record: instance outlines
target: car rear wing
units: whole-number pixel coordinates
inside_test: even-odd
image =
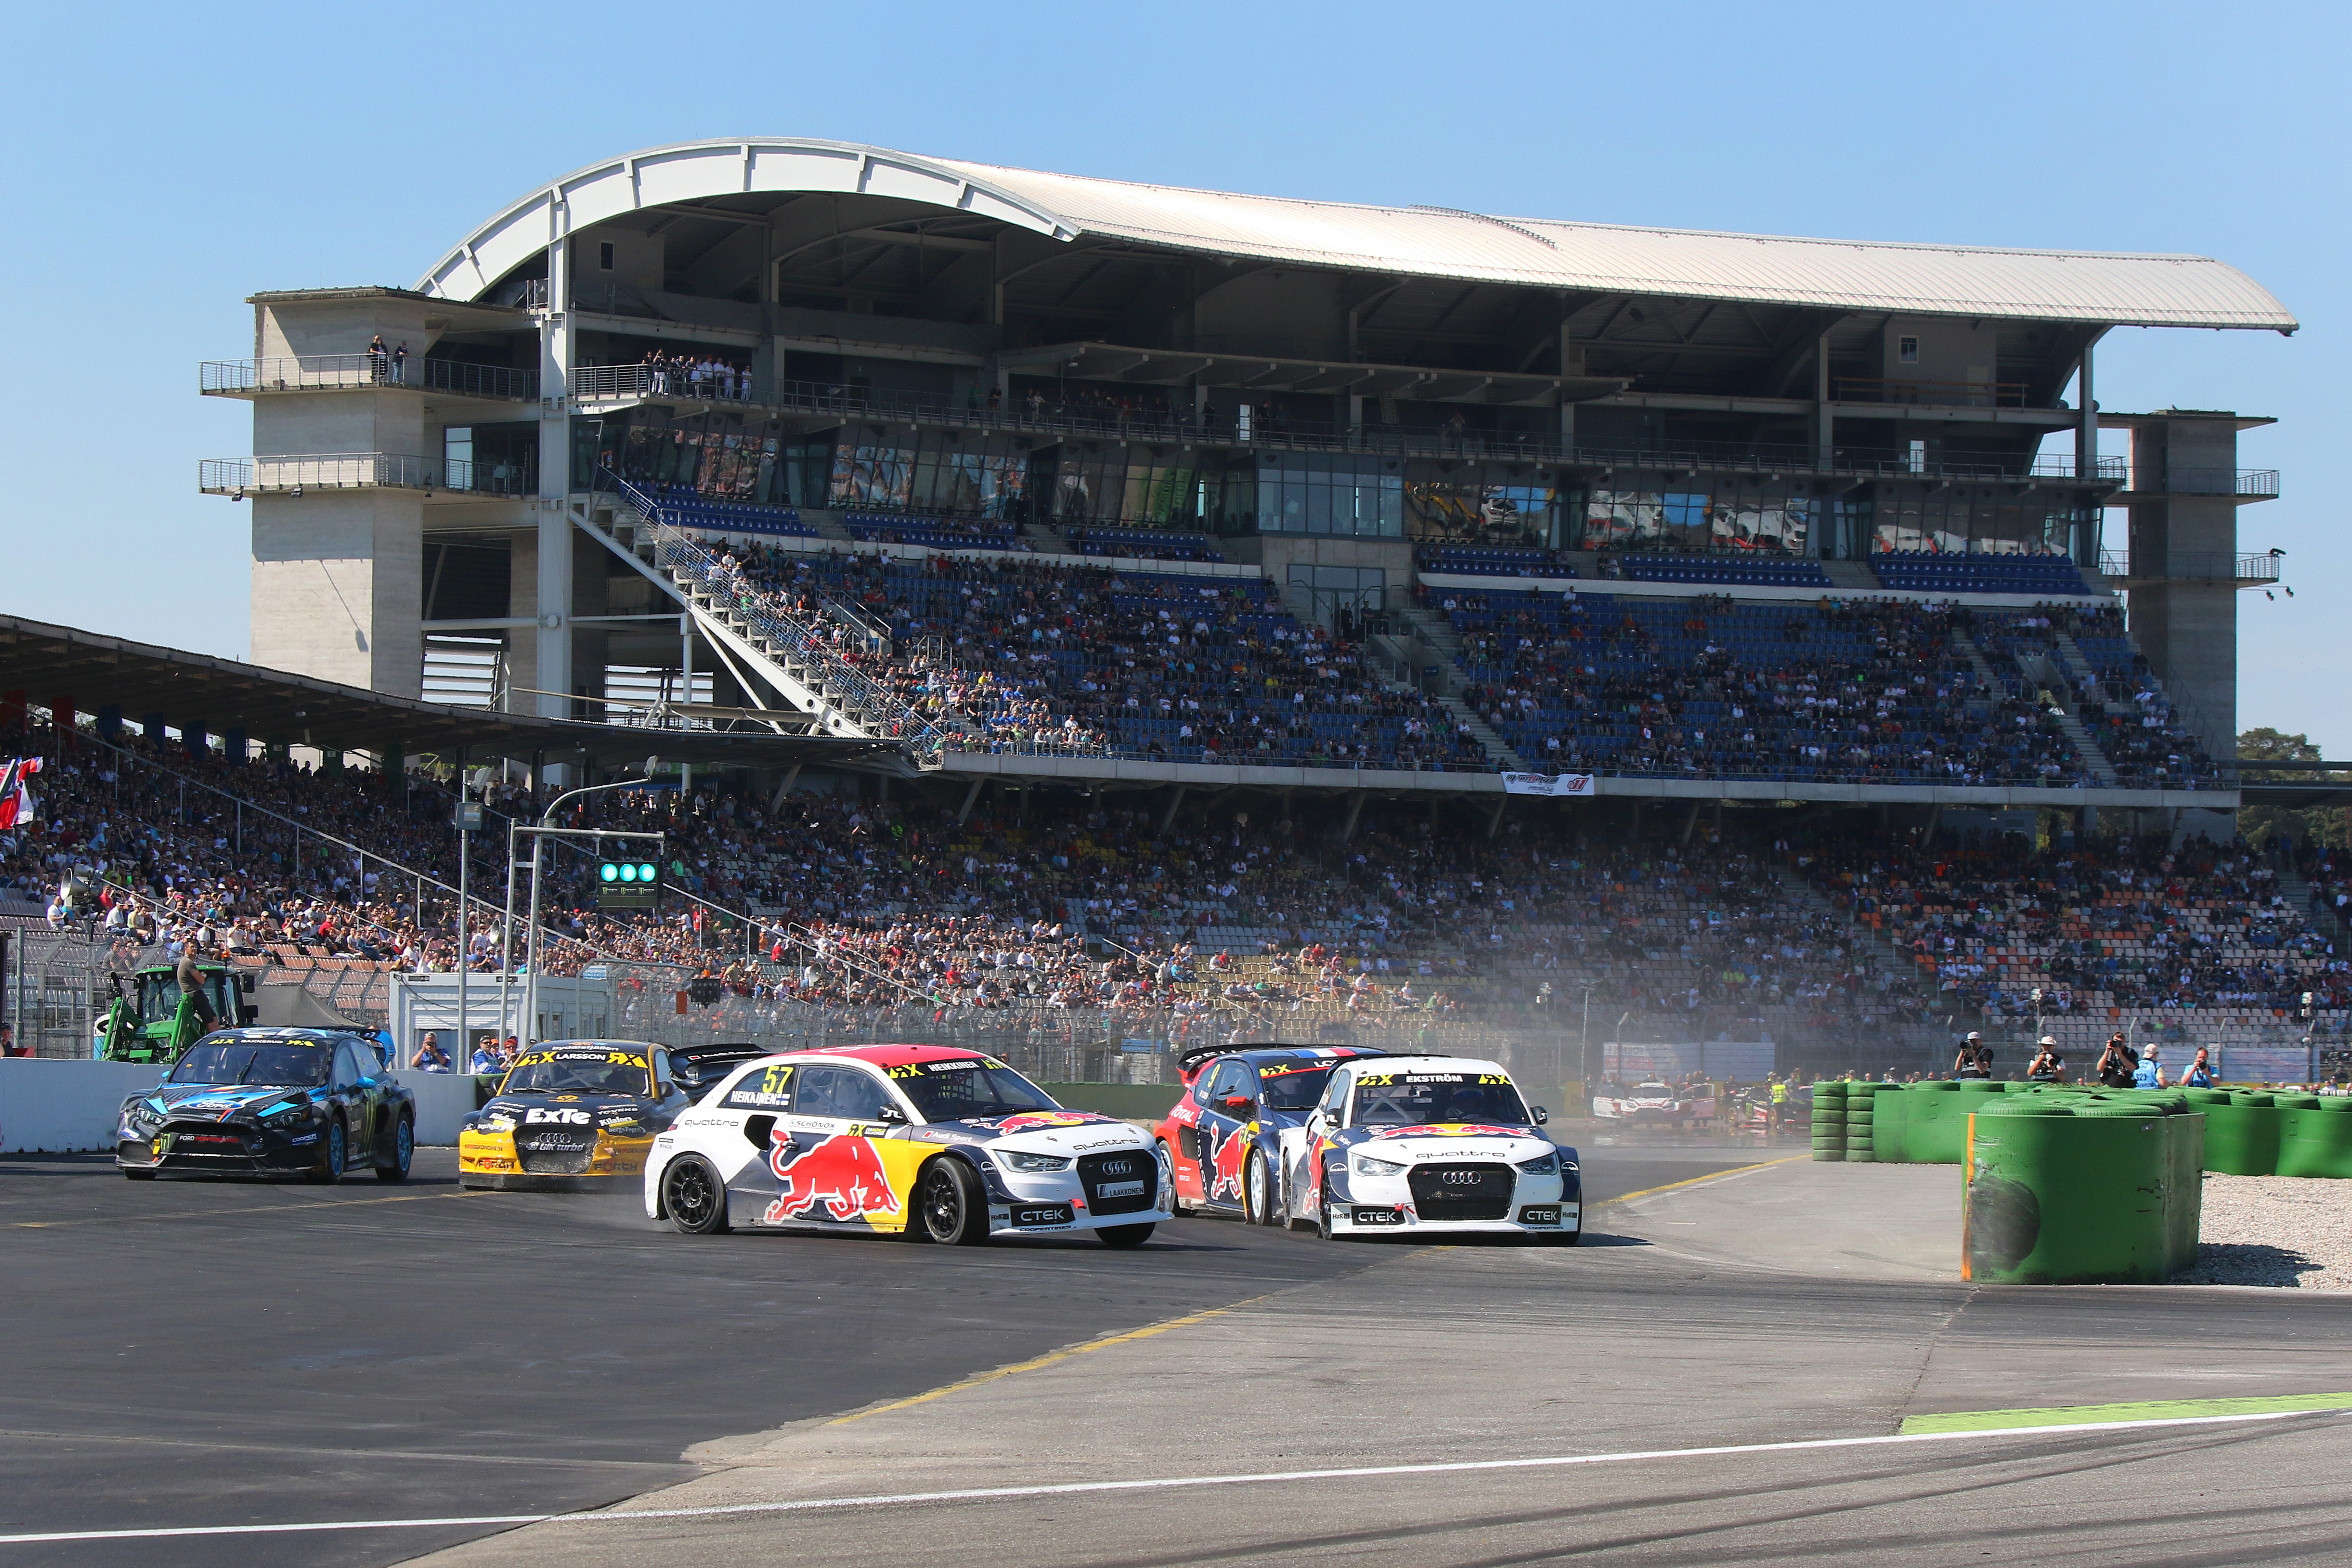
[[[698,1047],[672,1048],[667,1053],[673,1078],[689,1095],[698,1096],[742,1063],[778,1053],[774,1048],[746,1043],[727,1043]]]

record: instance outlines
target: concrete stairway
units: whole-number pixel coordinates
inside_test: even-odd
[[[1508,769],[1520,771],[1526,766],[1521,757],[1458,695],[1465,680],[1461,661],[1462,643],[1458,633],[1444,615],[1417,606],[1408,606],[1397,612],[1412,632],[1412,641],[1433,651],[1432,656],[1421,662],[1438,666],[1438,686],[1425,694],[1454,716],[1457,724]]]

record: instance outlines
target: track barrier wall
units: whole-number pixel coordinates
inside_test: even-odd
[[[154,1087],[165,1071],[153,1064],[25,1058],[0,1058],[0,1154],[49,1154],[112,1151],[120,1108],[126,1098]]]

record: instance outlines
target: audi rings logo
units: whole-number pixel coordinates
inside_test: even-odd
[[[1123,1176],[1131,1173],[1135,1167],[1130,1160],[1121,1160],[1105,1161],[1099,1168],[1102,1175],[1112,1176]]]
[[[1485,1173],[1473,1170],[1445,1170],[1440,1172],[1440,1179],[1448,1186],[1469,1186],[1480,1184],[1484,1179]]]

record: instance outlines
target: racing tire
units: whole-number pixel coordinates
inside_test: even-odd
[[[925,1167],[916,1186],[919,1218],[932,1241],[944,1245],[972,1246],[985,1242],[990,1233],[986,1196],[975,1173],[959,1158],[940,1155]]]
[[[1155,1228],[1154,1221],[1137,1224],[1097,1228],[1095,1234],[1105,1246],[1118,1249],[1128,1249],[1139,1247],[1150,1239]]]
[[[1316,1218],[1316,1228],[1318,1239],[1327,1241],[1336,1239],[1331,1222],[1328,1193],[1319,1198]]]
[[[151,1181],[155,1179],[158,1173],[152,1169],[142,1169],[128,1167],[119,1167],[126,1179],[137,1181]]]
[[[1198,1210],[1184,1201],[1174,1178],[1176,1167],[1173,1154],[1165,1139],[1157,1141],[1157,1152],[1162,1168],[1169,1176],[1168,1197],[1169,1200],[1168,1208],[1172,1217],[1181,1218],[1192,1217]]]
[[[1271,1168],[1261,1149],[1252,1149],[1246,1159],[1242,1186],[1243,1213],[1244,1223],[1256,1226],[1271,1226],[1279,1223],[1275,1217],[1276,1203]]]
[[[412,1167],[415,1145],[414,1124],[410,1116],[404,1114],[397,1119],[392,1139],[391,1164],[375,1166],[374,1173],[378,1181],[391,1183],[405,1182]]]
[[[347,1168],[347,1134],[339,1115],[331,1124],[322,1144],[320,1162],[305,1173],[305,1180],[315,1185],[330,1185],[340,1181]]]
[[[674,1161],[664,1171],[661,1188],[662,1207],[676,1229],[685,1235],[710,1235],[726,1233],[731,1228],[727,1211],[727,1190],[718,1172],[702,1155],[686,1155]]]

